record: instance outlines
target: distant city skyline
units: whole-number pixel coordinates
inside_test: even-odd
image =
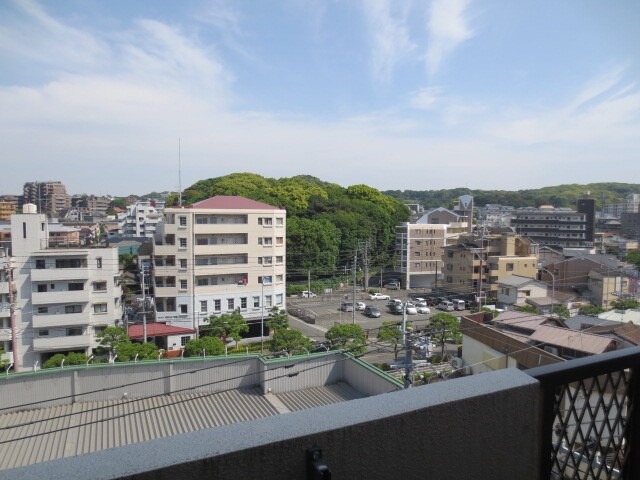
[[[3,159],[0,194],[20,194],[25,181],[62,180],[70,194],[123,195],[178,190],[178,142],[180,138],[183,189],[199,180],[242,171],[275,178],[308,175],[345,186],[364,183],[380,190],[425,190],[456,188],[516,190],[571,183],[613,182],[638,183],[640,141],[640,2],[627,0],[612,3],[593,0],[570,0],[563,2],[442,0],[422,1],[363,0],[348,2],[299,1],[249,2],[189,0],[184,2],[68,0],[49,2],[10,0],[0,3],[0,137]]]

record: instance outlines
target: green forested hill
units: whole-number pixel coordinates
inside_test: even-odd
[[[382,192],[402,201],[410,200],[422,204],[426,209],[441,206],[450,207],[455,204],[459,196],[466,194],[473,195],[475,206],[483,206],[489,203],[495,204],[508,205],[515,207],[538,206],[544,204],[549,204],[559,207],[575,208],[577,199],[589,192],[596,201],[596,205],[598,209],[602,207],[603,203],[609,204],[621,201],[628,193],[640,193],[640,184],[616,183],[593,183],[584,185],[576,184],[570,184],[516,191],[494,190],[475,190],[463,188],[440,190],[427,190],[423,191],[409,190],[393,190]]]
[[[370,266],[384,265],[392,254],[396,225],[409,219],[409,209],[400,202],[367,185],[354,185],[347,188],[308,176],[274,179],[250,173],[238,173],[225,176],[198,181],[183,192],[183,204],[188,205],[216,195],[239,195],[287,209],[287,256],[288,272],[301,272],[310,269],[317,273],[329,274],[343,269],[344,265],[351,263],[358,242],[368,242]],[[168,200],[167,205],[176,204],[177,198],[174,194]]]

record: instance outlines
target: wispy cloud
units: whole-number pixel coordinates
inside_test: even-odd
[[[363,8],[373,38],[372,57],[372,66],[374,75],[377,80],[385,82],[390,80],[394,67],[416,49],[415,43],[411,40],[407,23],[407,18],[409,14],[409,3],[402,4],[388,0],[363,0]]]
[[[0,24],[0,51],[5,55],[18,56],[36,61],[51,68],[58,68],[66,70],[78,70],[89,67],[97,67],[109,61],[110,49],[107,43],[99,37],[89,34],[62,22],[50,15],[36,2],[29,0],[11,2],[6,5],[3,14],[8,16]]]
[[[424,110],[431,110],[435,105],[438,101],[441,94],[442,89],[439,87],[426,87],[414,92],[410,96],[410,103],[412,107],[417,109]]]
[[[579,89],[574,97],[564,104],[558,106],[540,107],[534,112],[511,112],[495,122],[489,123],[486,131],[496,137],[513,142],[528,145],[555,142],[561,142],[579,145],[592,145],[604,141],[612,145],[619,141],[637,138],[640,127],[640,92],[634,84],[623,83],[623,68],[618,67],[589,81]]]
[[[427,24],[428,32],[428,41],[425,59],[428,73],[432,76],[437,72],[445,58],[449,55],[462,43],[472,37],[474,33],[468,25],[467,14],[468,0],[434,0],[431,5]]]

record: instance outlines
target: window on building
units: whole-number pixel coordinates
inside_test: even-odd
[[[259,308],[260,306],[260,297],[258,296],[254,296],[253,298],[252,296],[253,302],[253,307],[255,308]]]
[[[179,240],[179,247],[182,248],[186,248],[187,246],[187,238],[181,237]]]
[[[282,264],[283,262],[283,256],[276,256],[276,264]]]
[[[276,276],[276,283],[282,283],[283,281],[283,275],[281,274],[277,275]]]
[[[68,290],[71,291],[77,291],[84,290],[84,283],[78,282],[74,282],[72,283],[68,283]]]
[[[188,287],[188,283],[186,279],[181,279],[180,282],[180,289],[183,290],[187,290]]]
[[[414,254],[416,256],[421,256],[421,252],[417,251],[415,251]]]
[[[241,304],[240,306],[242,310],[247,309],[247,298],[245,297],[242,297],[240,298]]]
[[[207,311],[207,301],[205,300],[201,301],[200,302],[200,312],[202,313],[206,313]]]
[[[270,256],[265,256],[267,257],[263,257],[263,264],[266,265],[271,265],[272,263],[272,257]]]
[[[227,299],[228,306],[227,309],[229,310],[233,310],[235,308],[234,299],[232,298],[228,298],[230,299]]]
[[[258,279],[258,283],[261,283],[265,285],[271,285],[272,283],[272,276],[259,276]]]
[[[187,269],[187,259],[180,259],[180,268],[183,269]]]
[[[43,336],[48,336],[49,334],[49,330],[45,329],[42,329],[38,331],[38,335],[42,337]]]
[[[38,307],[38,314],[44,314],[48,313],[48,307]]]
[[[69,336],[79,336],[83,335],[83,330],[84,329],[75,327],[76,328],[67,328],[66,331],[66,335]]]
[[[221,309],[221,300],[219,299],[215,300],[214,301],[214,311],[220,311]]]
[[[86,262],[82,259],[68,259],[56,259],[55,264],[56,262],[56,268],[81,268],[86,266]]]
[[[37,286],[37,291],[40,293],[47,292],[47,285],[45,284],[40,284],[38,285]]]
[[[506,266],[506,271],[513,271],[514,269],[514,264],[512,263],[507,263]]]
[[[263,264],[263,257],[258,257],[258,264],[261,265]]]
[[[183,347],[190,341],[191,337],[189,336],[182,336],[181,339],[181,346]]]
[[[280,246],[284,244],[284,237],[276,237],[276,245]]]
[[[283,226],[284,222],[284,219],[281,217],[276,217],[276,226]]]
[[[78,313],[82,313],[82,305],[66,305],[65,308],[65,314],[71,314]]]
[[[197,281],[197,285],[200,286],[207,286],[209,283],[209,279],[205,277],[206,278],[198,278]]]
[[[265,306],[266,308],[270,308],[273,306],[273,302],[272,297],[271,295],[266,295],[265,298]]]
[[[269,246],[273,244],[273,239],[270,237],[259,237],[258,240],[258,244],[261,245],[265,246]]]
[[[179,216],[179,225],[182,226],[187,226],[187,217],[185,216]]]
[[[99,282],[94,282],[93,285],[93,291],[106,291],[107,289],[107,283],[106,281],[103,281]]]
[[[186,304],[180,304],[180,313],[183,314],[187,314],[188,312],[188,305]]]
[[[94,313],[107,313],[107,304],[105,303],[98,303],[93,305],[93,309]]]
[[[96,260],[96,267],[99,269],[103,268],[102,267],[102,259],[101,257],[97,257]]]
[[[36,269],[45,269],[46,267],[46,263],[44,259],[37,259],[36,262]]]
[[[283,294],[277,294],[276,297],[276,305],[280,306],[281,305],[283,304]]]

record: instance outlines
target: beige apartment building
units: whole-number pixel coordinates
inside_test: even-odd
[[[518,275],[522,277],[536,278],[537,268],[537,245],[524,237],[508,234],[482,238],[462,237],[459,243],[444,248],[444,275],[443,288],[461,295],[476,295],[481,291],[491,298],[496,298],[499,281],[511,275]]]
[[[438,284],[437,277],[442,275],[442,261],[443,249],[446,244],[447,225],[439,224],[419,224],[403,223],[396,228],[396,250],[398,262],[397,270],[403,274],[404,279],[403,283],[408,288],[416,288]]]
[[[157,320],[187,328],[195,328],[206,324],[209,316],[239,311],[250,324],[260,323],[274,306],[286,308],[286,210],[239,196],[216,196],[185,207],[165,208],[164,221],[159,223],[156,232],[154,250],[154,273]]]
[[[0,300],[8,300],[11,291],[13,308],[0,310],[0,345],[10,355],[16,371],[37,369],[51,356],[58,353],[80,352],[89,355],[92,349],[98,346],[97,336],[104,328],[118,324],[122,318],[121,289],[119,282],[118,252],[116,248],[60,248],[57,241],[51,238],[46,216],[35,212],[36,206],[28,204],[24,206],[25,213],[11,216],[11,252],[5,263],[5,272],[0,278]]]
[[[23,204],[31,203],[36,205],[39,211],[51,215],[56,215],[70,208],[71,206],[71,196],[67,194],[65,185],[58,181],[47,181],[43,182],[28,182],[23,185]]]

